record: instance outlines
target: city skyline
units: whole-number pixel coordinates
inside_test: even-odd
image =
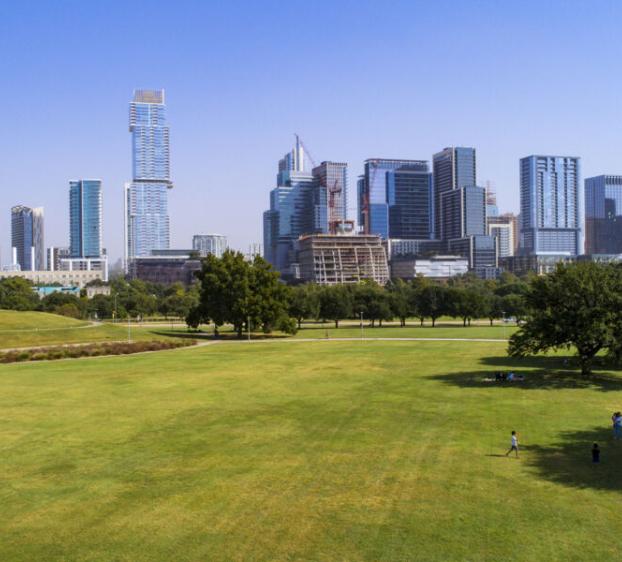
[[[317,159],[349,163],[350,190],[369,157],[432,160],[433,153],[444,146],[471,146],[477,149],[478,182],[493,181],[501,211],[518,211],[519,191],[518,159],[529,154],[575,154],[581,157],[583,177],[620,174],[619,146],[609,124],[622,118],[615,96],[621,80],[608,70],[622,54],[614,24],[622,9],[612,1],[560,11],[561,3],[528,2],[518,7],[483,6],[400,5],[400,19],[377,10],[373,3],[361,3],[356,12],[340,13],[321,30],[305,25],[322,6],[290,6],[270,11],[270,17],[253,8],[240,23],[234,7],[207,7],[190,2],[186,11],[168,11],[148,16],[150,26],[138,26],[144,15],[140,7],[126,7],[122,19],[135,33],[120,34],[121,3],[104,8],[67,3],[57,10],[42,3],[38,19],[7,5],[0,8],[6,57],[2,64],[7,83],[21,86],[1,92],[6,118],[0,137],[0,148],[7,162],[0,171],[0,247],[2,264],[10,262],[9,208],[19,204],[46,208],[46,246],[66,246],[68,215],[64,204],[67,181],[75,177],[101,177],[104,191],[104,243],[114,261],[123,254],[123,184],[132,176],[126,125],[127,98],[136,87],[165,88],[173,130],[172,176],[177,186],[169,195],[172,247],[189,247],[194,232],[223,232],[233,247],[243,250],[262,239],[261,210],[265,209],[265,188],[272,185],[274,154],[282,154],[298,131]],[[310,87],[313,74],[297,76],[298,83],[291,84],[292,45],[300,45],[310,67],[314,56],[336,55],[337,61],[324,78],[340,85],[323,91]],[[73,38],[59,45],[54,36],[76,26],[91,34],[93,40],[77,49]],[[392,71],[411,59],[427,70],[425,82]],[[382,44],[367,41],[371,25],[414,33],[394,33]],[[188,31],[155,44],[145,42],[147,34],[156,36],[170,26]],[[384,61],[387,72],[376,82],[362,76],[364,68]],[[83,74],[84,80],[69,87],[58,82],[61,75]],[[552,64],[573,71],[546,81]],[[106,40],[96,29],[109,26],[116,41]],[[452,62],[452,51],[459,48],[468,64]],[[277,38],[268,33],[278,22],[288,22]],[[206,22],[211,22],[207,39],[194,32]],[[350,32],[337,39],[335,30],[350,23]],[[355,196],[351,191],[349,217],[355,218]],[[461,81],[461,88],[449,88],[449,77]],[[588,41],[595,29],[599,29],[599,44]],[[335,39],[330,47],[321,47],[323,37]],[[447,61],[442,72],[433,65],[440,59]],[[265,80],[279,68],[281,79]],[[534,56],[547,49],[547,61]],[[547,16],[537,22],[532,16],[537,12]],[[596,67],[590,63],[595,57],[603,63]],[[46,104],[37,103],[45,90]]]

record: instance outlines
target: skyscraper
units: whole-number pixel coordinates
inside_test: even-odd
[[[102,254],[102,197],[101,180],[70,180],[69,200],[70,206],[70,258],[99,258]]]
[[[584,218],[583,195],[580,189],[580,159],[576,157],[537,155],[533,155],[520,159],[520,205],[521,213],[520,236],[520,254],[528,255],[576,256],[584,253]]]
[[[263,213],[264,256],[276,269],[285,275],[290,274],[290,265],[293,261],[293,242],[301,235],[312,229],[315,221],[312,205],[314,179],[312,173],[306,171],[304,151],[300,141],[296,137],[296,144],[293,150],[287,154],[279,161],[276,182],[277,186],[270,191],[270,208]]]
[[[472,185],[443,192],[441,198],[441,235],[443,240],[447,240],[485,234],[486,226],[486,193],[484,188]]]
[[[164,90],[135,90],[133,100],[130,104],[129,127],[132,138],[132,181],[125,184],[125,249],[126,263],[134,257],[150,255],[151,250],[170,248],[170,239],[167,192],[172,186],[170,175],[169,128],[167,122]]]
[[[359,178],[358,189],[359,222],[364,233],[378,235],[385,239],[393,238],[426,240],[434,237],[433,216],[432,178],[425,160],[369,159],[365,161],[364,175]]]
[[[11,210],[11,233],[13,256],[13,263],[18,264],[23,271],[40,271],[45,270],[44,222],[44,213],[42,207],[32,208],[20,205],[14,206]]]
[[[313,168],[312,172],[307,171],[303,146],[297,136],[295,148],[279,161],[276,187],[270,191],[270,208],[263,213],[264,256],[282,275],[297,277],[296,252],[295,243],[302,234],[328,233],[332,227],[338,228],[346,222],[347,198],[347,164],[328,161],[324,161]]]
[[[586,254],[622,254],[622,175],[601,175],[596,177],[586,178],[585,183],[585,216],[586,238]]]
[[[441,206],[442,193],[464,187],[477,185],[476,176],[476,152],[474,148],[466,147],[448,147],[433,156],[434,198],[434,227],[437,238],[447,239],[443,233]]]

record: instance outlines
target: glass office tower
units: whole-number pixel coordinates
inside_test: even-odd
[[[290,266],[294,259],[293,254],[293,243],[301,234],[308,233],[316,220],[312,210],[314,178],[312,173],[306,170],[303,147],[297,137],[295,147],[278,162],[277,186],[270,191],[270,208],[263,213],[264,256],[276,269],[284,275],[291,275]]]
[[[303,147],[297,137],[295,147],[279,161],[276,187],[270,191],[270,208],[263,213],[264,257],[284,276],[297,277],[296,252],[295,243],[302,234],[328,233],[330,229],[330,221],[339,222],[345,221],[347,206],[347,164],[329,161],[325,161],[313,168],[312,172],[307,171]]]
[[[22,271],[40,271],[45,270],[44,222],[44,213],[42,207],[34,208],[18,205],[11,208],[11,241],[13,256],[12,263],[19,266]]]
[[[102,254],[102,189],[101,180],[70,180],[69,200],[70,204],[70,258],[99,258]]]
[[[586,237],[586,254],[622,254],[622,175],[602,175],[585,179],[585,215]]]
[[[477,185],[476,176],[476,152],[474,148],[466,147],[448,147],[433,156],[434,198],[434,229],[437,236],[448,239],[442,234],[443,230],[441,208],[442,195],[446,192],[464,187]]]
[[[125,185],[125,197],[126,241],[125,245],[126,263],[134,257],[150,255],[152,250],[165,249],[170,248],[170,228],[168,210],[168,189],[173,188],[170,176],[169,129],[167,121],[164,90],[135,90],[133,100],[130,104],[129,127],[132,138],[132,165],[133,179]]]
[[[358,194],[359,222],[364,233],[379,235],[383,238],[418,239],[430,239],[434,237],[433,222],[434,203],[432,195],[432,180],[427,161],[418,160],[369,159],[365,161],[364,175],[358,179]]]
[[[466,186],[461,188],[444,192],[441,198],[441,223],[442,227],[441,236],[443,240],[448,240],[486,234],[486,193],[484,188],[477,186]]]
[[[528,255],[576,256],[584,253],[584,219],[583,192],[579,189],[580,179],[580,159],[576,157],[540,155],[533,155],[520,159],[520,203],[521,207],[520,242],[520,254]]]

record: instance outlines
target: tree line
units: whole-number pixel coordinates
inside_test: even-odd
[[[467,327],[473,318],[487,318],[491,321],[505,317],[521,320],[525,316],[524,299],[528,284],[512,275],[504,275],[497,281],[483,281],[474,276],[466,275],[441,284],[425,278],[417,278],[410,282],[395,280],[383,287],[371,281],[366,281],[356,284],[321,286],[310,284],[287,286],[279,281],[279,276],[263,258],[257,257],[250,263],[240,253],[228,251],[220,258],[210,256],[203,260],[201,270],[197,274],[199,281],[199,302],[187,317],[188,325],[195,328],[202,324],[214,323],[216,334],[221,326],[229,323],[240,336],[249,329],[270,332],[276,329],[290,333],[301,327],[303,320],[333,321],[338,329],[340,320],[361,318],[374,326],[381,326],[384,321],[399,319],[401,326],[405,326],[407,318],[418,318],[422,324],[428,318],[434,327],[439,316],[459,317]]]
[[[198,303],[198,290],[197,286],[185,287],[179,283],[168,285],[149,283],[138,280],[128,281],[121,277],[110,280],[110,295],[98,294],[91,299],[86,298],[86,288],[81,291],[79,296],[69,293],[57,292],[51,293],[40,299],[31,282],[19,277],[0,278],[0,309],[27,311],[43,311],[80,319],[97,318],[102,320],[115,318],[120,319],[155,316],[184,319],[192,308]],[[89,285],[103,285],[103,282],[94,282]]]

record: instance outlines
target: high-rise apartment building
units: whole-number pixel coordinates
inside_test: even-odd
[[[102,189],[101,180],[92,179],[70,180],[69,198],[70,216],[70,258],[99,258],[102,254]]]
[[[14,265],[19,265],[22,271],[40,271],[45,270],[44,222],[43,207],[33,208],[20,205],[11,208],[11,241],[13,257],[12,261]]]
[[[203,256],[211,254],[217,257],[221,257],[227,248],[227,238],[224,236],[216,234],[209,234],[205,235],[193,235],[192,249],[199,252]]]
[[[584,253],[584,217],[583,194],[580,188],[580,159],[576,157],[539,155],[533,155],[520,159],[520,207],[521,211],[520,234],[520,254],[528,255],[576,256]]]
[[[70,249],[65,247],[48,247],[46,251],[46,267],[47,271],[61,271],[61,262],[70,258]]]
[[[170,228],[168,210],[168,189],[172,188],[170,173],[169,130],[166,113],[164,90],[136,90],[130,106],[129,124],[132,140],[132,181],[125,184],[125,251],[126,263],[134,257],[147,256],[155,249],[168,249],[170,245]]]
[[[432,180],[427,161],[419,160],[369,159],[365,161],[364,173],[358,180],[358,191],[359,223],[364,233],[378,235],[385,239],[415,239],[426,240],[434,237],[434,202],[432,192]]]
[[[327,232],[336,233],[344,224],[347,218],[347,164],[328,161],[324,161],[320,165],[313,168],[312,173],[314,179],[312,193],[313,221],[312,228],[307,232]]]
[[[622,254],[622,175],[601,175],[585,179],[585,226],[586,241],[585,250],[587,254]]]
[[[441,206],[442,195],[448,191],[477,185],[476,176],[476,152],[474,148],[466,147],[448,147],[433,156],[434,200],[434,221],[436,236],[443,239],[447,239],[443,233]]]

